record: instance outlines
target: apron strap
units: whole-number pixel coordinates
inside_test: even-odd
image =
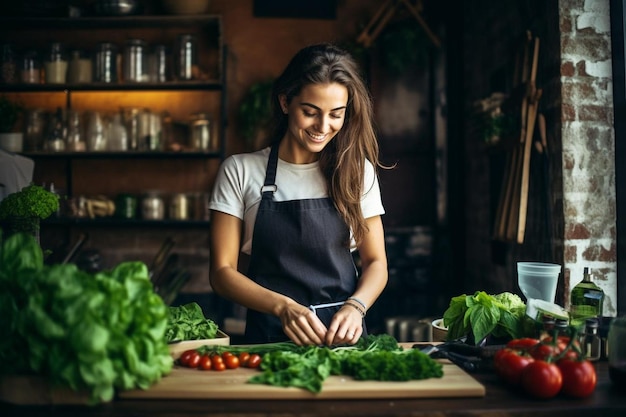
[[[270,154],[268,160],[265,179],[263,187],[261,188],[262,198],[265,199],[273,199],[274,192],[278,191],[275,182],[276,174],[277,170],[278,156],[278,142],[271,147]]]

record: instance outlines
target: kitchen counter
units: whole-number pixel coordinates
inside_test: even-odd
[[[0,402],[0,415],[5,417],[40,416],[52,417],[59,416],[149,416],[153,417],[200,416],[242,417],[341,416],[414,416],[531,416],[536,417],[547,416],[554,417],[599,416],[603,417],[626,416],[626,391],[618,392],[609,379],[607,362],[598,362],[596,366],[598,377],[598,386],[590,398],[576,400],[560,397],[547,400],[536,400],[503,385],[495,375],[490,373],[480,373],[471,375],[486,387],[486,396],[476,398],[398,399],[320,400],[241,400],[140,400],[118,399],[113,402],[92,407],[84,406],[18,406]]]

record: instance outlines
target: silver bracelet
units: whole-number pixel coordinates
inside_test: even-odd
[[[364,302],[359,299],[355,297],[348,297],[347,301],[348,300],[351,300],[356,302],[361,305],[364,310],[367,310],[367,307]]]

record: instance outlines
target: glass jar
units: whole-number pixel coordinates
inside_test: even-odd
[[[40,151],[44,150],[44,131],[46,123],[46,119],[47,113],[41,109],[31,109],[26,112],[26,119],[24,135],[24,150],[28,152]]]
[[[22,57],[21,61],[20,74],[20,81],[25,84],[39,84],[41,81],[41,64],[37,52],[33,50],[25,52]]]
[[[148,65],[147,45],[145,41],[138,39],[131,39],[126,42],[123,58],[123,76],[125,82],[149,82]]]
[[[86,142],[84,136],[83,129],[82,116],[80,112],[75,110],[68,110],[67,131],[68,129],[66,144],[66,149],[69,151],[80,152],[86,150]]]
[[[153,191],[147,193],[142,200],[142,218],[148,220],[162,220],[164,217],[164,203],[162,198],[158,192]]]
[[[626,316],[622,316],[613,319],[610,324],[608,335],[608,355],[609,375],[614,385],[622,390],[626,390]]]
[[[18,81],[17,76],[17,66],[15,54],[13,45],[9,44],[4,44],[0,46],[1,59],[1,63],[0,82],[4,84],[13,84]]]
[[[68,77],[68,82],[76,84],[79,83],[90,83],[92,80],[92,62],[87,53],[81,50],[73,50],[71,53],[71,58],[69,62]]]
[[[196,79],[199,71],[198,66],[197,38],[193,35],[189,34],[178,35],[177,41],[175,65],[176,79],[184,81]]]
[[[117,72],[117,48],[114,44],[107,42],[103,42],[98,44],[94,58],[94,81],[98,82],[111,83],[118,81]]]
[[[45,78],[46,83],[51,84],[63,84],[67,82],[68,62],[63,43],[55,42],[50,45],[47,57],[46,57],[44,62]]]
[[[214,136],[211,131],[211,124],[209,116],[205,113],[200,113],[192,115],[191,128],[191,133],[190,142],[192,149],[200,151],[217,151],[217,143]]]
[[[149,74],[149,81],[151,82],[160,83],[168,81],[168,67],[167,48],[163,45],[155,45],[149,57],[149,66],[148,70]]]

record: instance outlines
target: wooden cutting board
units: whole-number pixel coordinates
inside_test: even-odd
[[[442,361],[444,377],[424,380],[401,382],[358,381],[342,376],[331,376],[325,382],[321,393],[317,394],[298,388],[285,388],[254,384],[248,384],[247,380],[258,371],[244,368],[219,372],[198,370],[179,367],[175,367],[170,374],[147,390],[136,390],[119,392],[120,399],[288,399],[339,399],[380,398],[424,398],[447,397],[481,397],[485,395],[485,387],[459,367],[447,361]]]

